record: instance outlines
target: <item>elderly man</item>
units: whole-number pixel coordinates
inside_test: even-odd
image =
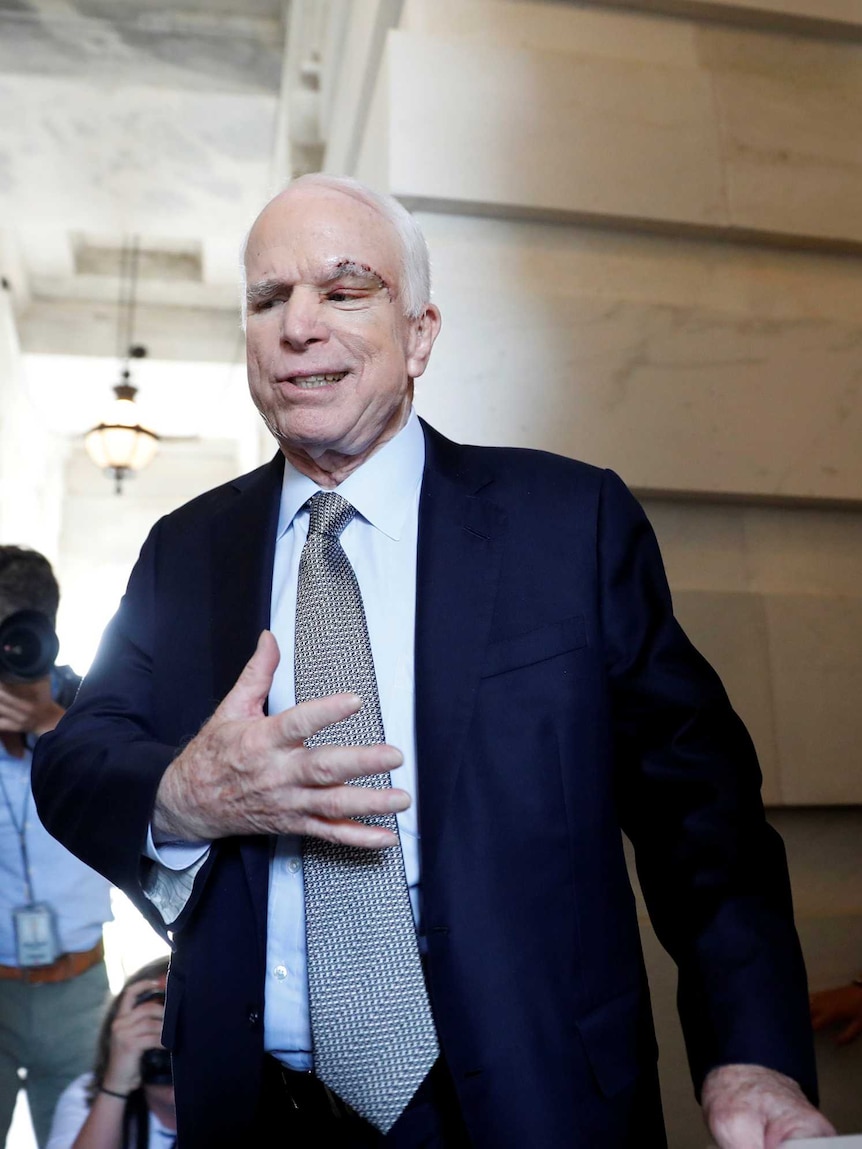
[[[410,402],[440,327],[420,231],[399,204],[353,182],[312,175],[296,181],[261,212],[246,243],[248,372],[252,396],[281,450],[270,464],[179,509],[155,526],[72,712],[39,746],[34,783],[40,810],[53,833],[130,894],[174,939],[163,1040],[173,1051],[182,1149],[248,1145],[588,1147],[664,1145],[648,993],[619,829],[632,838],[653,923],[679,965],[681,1014],[694,1078],[714,1137],[724,1149],[753,1149],[832,1130],[805,1097],[815,1093],[804,971],[795,934],[782,846],[763,818],[755,754],[719,683],[676,625],[655,541],[641,510],[614,474],[538,452],[456,446],[417,419]]]

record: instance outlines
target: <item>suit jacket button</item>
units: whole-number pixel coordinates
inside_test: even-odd
[[[258,1024],[260,1020],[260,1015],[259,1011],[253,1009],[249,1011],[247,1020],[250,1027],[255,1028]]]

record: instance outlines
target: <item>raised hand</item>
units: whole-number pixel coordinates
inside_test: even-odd
[[[361,700],[355,694],[342,694],[304,702],[277,715],[266,716],[263,709],[280,656],[274,635],[264,630],[252,658],[210,720],[169,766],[159,788],[153,819],[155,836],[190,841],[206,841],[231,835],[297,833],[375,850],[396,844],[397,838],[392,832],[355,821],[358,817],[395,813],[408,808],[411,799],[402,789],[346,786],[346,781],[389,771],[402,764],[401,752],[385,744],[351,747],[329,746],[306,748],[303,741],[322,728],[350,716],[361,708]]]

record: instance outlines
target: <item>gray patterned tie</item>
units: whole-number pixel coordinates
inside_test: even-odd
[[[316,1075],[364,1118],[385,1133],[393,1125],[436,1060],[439,1049],[419,955],[400,846],[379,851],[339,845],[309,837],[304,840],[304,873],[310,1014]],[[360,712],[313,735],[306,744],[364,745],[385,741],[374,666],[360,589],[339,537],[356,510],[336,492],[318,492],[310,501],[309,532],[299,565],[295,647],[296,698],[298,702],[351,690],[363,697]],[[355,784],[382,788],[392,785],[388,774],[359,779]],[[398,832],[395,815],[362,819]]]

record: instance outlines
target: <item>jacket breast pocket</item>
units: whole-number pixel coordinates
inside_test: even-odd
[[[540,627],[525,633],[513,636],[491,643],[488,648],[482,672],[482,677],[489,677],[544,661],[587,645],[585,621],[583,615],[575,615],[557,622]]]

